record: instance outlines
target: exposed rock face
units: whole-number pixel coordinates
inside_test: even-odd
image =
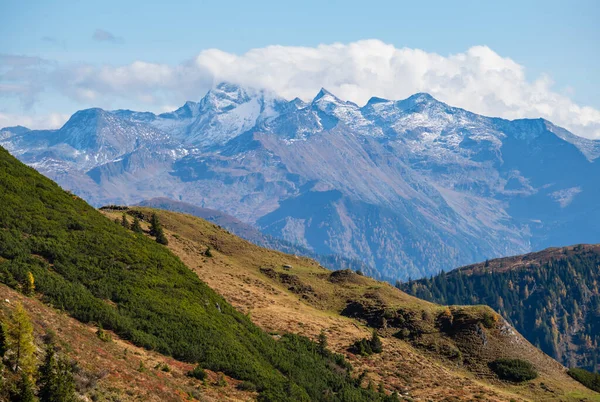
[[[597,141],[585,140],[540,119],[511,121],[481,116],[442,103],[423,93],[398,102],[374,97],[363,107],[339,99],[324,89],[309,103],[296,99],[289,102],[267,92],[221,83],[198,103],[189,102],[175,112],[159,115],[119,110],[112,112],[95,109],[77,112],[62,129],[51,131],[30,131],[19,127],[0,130],[0,143],[21,159],[93,204],[134,203],[153,197],[166,197],[207,208],[223,211],[259,228],[264,233],[285,239],[320,254],[337,254],[361,260],[377,268],[384,279],[418,277],[492,257],[517,254],[552,245],[600,241],[598,197],[600,193],[598,154],[600,149]]]

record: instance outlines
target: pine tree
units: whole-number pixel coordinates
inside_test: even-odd
[[[150,224],[150,229],[149,234],[152,236],[157,236],[158,232],[162,229],[158,217],[154,212],[151,217]]]
[[[123,213],[122,215],[121,222],[120,222],[123,227],[127,229],[130,229],[130,226],[126,216],[127,215]]]
[[[168,244],[168,240],[165,235],[162,229],[163,228],[161,228],[156,237],[156,242],[158,242],[160,244],[166,245]]]
[[[34,375],[35,369],[35,364],[34,353],[35,347],[33,341],[33,327],[26,311],[22,305],[18,302],[8,321],[6,334],[7,338],[7,351],[10,363],[14,372],[20,370],[30,376]]]
[[[144,233],[140,224],[140,220],[136,217],[134,217],[134,219],[131,225],[131,230],[136,233]]]
[[[11,400],[22,402],[34,402],[38,400],[35,396],[34,385],[30,375],[24,372],[22,372],[17,385],[16,389],[13,389],[11,393]]]
[[[3,359],[7,350],[7,343],[6,328],[4,324],[5,323],[0,323],[0,361],[1,363]]]
[[[157,242],[161,244],[166,245],[168,244],[168,241],[165,235],[161,225],[159,221],[158,216],[154,213],[151,218],[151,220],[150,235],[155,236]]]
[[[327,339],[327,337],[324,331],[325,330],[322,330],[319,335],[318,340],[318,348],[319,354],[323,355],[321,356],[326,356],[328,351],[327,348],[328,344]]]
[[[383,346],[381,341],[378,335],[376,330],[373,330],[373,334],[371,339],[370,342],[370,346],[373,353],[381,353],[383,349]]]
[[[35,282],[33,274],[29,271],[25,280],[25,282],[23,286],[23,293],[28,296],[32,296],[34,294],[35,288]]]
[[[53,344],[48,344],[46,347],[46,352],[44,362],[39,369],[39,377],[38,379],[39,391],[38,395],[42,401],[46,401],[50,400],[56,387],[56,375],[57,365],[55,353],[55,348]]]
[[[75,385],[70,364],[63,358],[57,358],[55,344],[48,344],[46,350],[44,362],[40,368],[38,381],[39,389],[40,402],[67,402],[75,400]]]

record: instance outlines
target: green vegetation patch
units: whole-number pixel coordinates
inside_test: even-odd
[[[584,369],[576,368],[572,368],[568,370],[568,374],[573,378],[588,388],[597,392],[600,392],[600,373],[592,373]]]
[[[518,383],[528,381],[536,378],[538,374],[533,365],[527,361],[519,359],[498,359],[489,363],[490,368],[500,379]]]

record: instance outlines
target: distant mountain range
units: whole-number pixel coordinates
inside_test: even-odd
[[[600,142],[584,139],[541,119],[508,120],[486,117],[444,104],[425,94],[417,94],[400,101],[373,98],[363,107],[337,98],[323,88],[310,103],[297,99],[287,101],[269,92],[223,83],[208,92],[199,103],[189,102],[174,112],[159,115],[122,110],[89,109],[77,112],[59,130],[29,130],[20,126],[0,130],[0,144],[22,160],[96,206],[107,204],[132,204],[155,197],[163,197],[225,212],[259,229],[262,233],[288,241],[322,255],[335,254],[364,261],[377,269],[383,279],[416,278],[488,258],[522,253],[548,246],[600,241],[599,169]]]

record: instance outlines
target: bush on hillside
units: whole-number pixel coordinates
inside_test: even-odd
[[[378,335],[376,330],[373,330],[373,334],[370,340],[365,338],[356,341],[350,348],[350,352],[364,356],[368,356],[375,353],[381,353],[383,349],[381,341]]]
[[[518,383],[531,380],[536,378],[538,374],[533,365],[527,361],[519,359],[497,359],[488,364],[490,368],[500,379]]]
[[[600,393],[600,373],[592,373],[584,369],[578,368],[572,368],[568,370],[568,374],[573,378],[588,388],[593,390]]]

